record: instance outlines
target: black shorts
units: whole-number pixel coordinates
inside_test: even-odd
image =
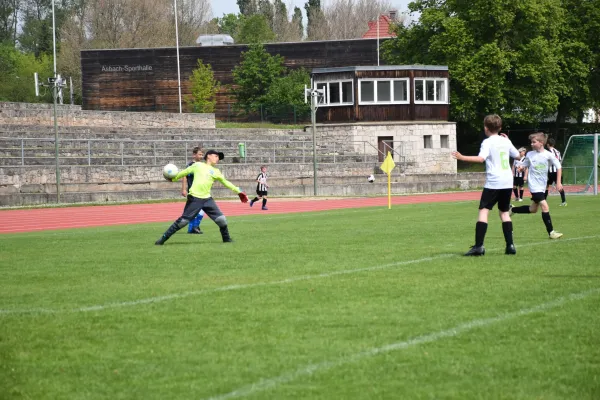
[[[493,209],[494,205],[498,204],[498,209],[503,212],[508,212],[512,195],[512,188],[502,189],[494,189],[484,188],[481,196],[479,208],[480,210],[485,208],[491,210]]]
[[[524,177],[513,177],[513,186],[524,186]]]
[[[538,204],[542,201],[546,199],[546,196],[544,192],[539,192],[537,193],[531,193],[531,195],[532,201]]]
[[[267,196],[268,191],[267,193],[267,191],[263,191],[257,190],[256,193],[259,197]]]
[[[549,171],[548,176],[547,186],[557,183],[557,172],[550,172]],[[562,183],[562,175],[561,177],[561,185]]]

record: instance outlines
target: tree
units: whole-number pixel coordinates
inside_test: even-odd
[[[304,117],[310,113],[310,105],[304,102],[304,93],[305,85],[310,87],[310,77],[308,72],[304,69],[292,70],[288,75],[278,78],[273,81],[266,94],[263,101],[268,114],[274,116],[278,119],[289,119],[294,114],[298,117]]]
[[[322,9],[320,0],[308,0],[304,5],[307,17],[307,40],[324,40],[329,38],[329,28]]]
[[[21,0],[0,0],[0,43],[10,43],[14,46],[16,42],[19,13],[21,6]]]
[[[242,44],[265,43],[274,41],[276,37],[274,33],[271,29],[266,19],[263,15],[257,14],[244,18],[241,24],[238,35],[234,38],[236,42]]]
[[[256,0],[237,0],[237,4],[241,14],[245,16],[250,16],[256,14],[258,7]]]
[[[41,101],[52,102],[51,91],[47,88],[41,88],[40,97],[36,97],[35,93],[33,77],[34,72],[38,73],[41,79],[53,76],[53,65],[52,58],[43,54],[37,59],[33,53],[23,53],[10,44],[0,45],[0,101],[27,102],[35,103]]]
[[[298,7],[294,7],[294,13],[292,17],[292,29],[298,36],[301,40],[303,37],[304,33],[303,18],[301,9]]]
[[[392,9],[392,3],[388,0],[338,0],[331,3],[325,8],[324,13],[325,20],[332,26],[337,28],[331,30],[330,35],[330,39],[348,39],[361,38],[367,31],[369,21],[376,20],[380,15],[385,13]],[[396,23],[402,24],[405,16],[400,16]]]
[[[382,45],[384,59],[391,64],[415,64],[448,65],[451,79],[451,118],[479,127],[484,114],[499,113],[506,120],[521,123],[534,122],[556,110],[558,102],[557,92],[559,84],[559,30],[564,21],[564,11],[559,0],[530,0],[519,2],[476,0],[469,2],[442,2],[431,0],[417,0],[409,5],[410,10],[421,14],[419,21],[407,27],[399,25],[395,28],[396,38],[388,40]]]
[[[241,26],[245,18],[243,14],[236,14],[230,13],[225,15],[221,18],[217,18],[217,24],[219,29],[219,33],[224,34],[229,34],[233,39],[237,38]]]
[[[197,60],[197,68],[192,71],[192,75],[190,77],[191,95],[186,96],[186,103],[193,108],[194,112],[206,113],[210,113],[214,112],[216,101],[216,95],[220,88],[220,83],[214,79],[214,74],[212,68],[209,64],[203,64],[201,59]]]
[[[240,64],[233,69],[233,78],[234,86],[231,91],[237,101],[235,106],[248,112],[259,111],[260,105],[264,102],[264,98],[273,82],[278,78],[282,76],[285,70],[283,63],[283,57],[278,55],[273,56],[268,53],[261,44],[252,44],[248,51],[241,53],[242,60]]]

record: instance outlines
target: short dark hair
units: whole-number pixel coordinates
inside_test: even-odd
[[[499,133],[502,128],[502,121],[501,117],[496,114],[490,114],[492,115],[487,115],[484,119],[484,125],[490,132],[495,133]]]
[[[556,142],[554,138],[548,138],[547,143],[549,146],[554,147]]]
[[[201,147],[197,146],[193,148],[192,151],[193,154],[197,154],[199,152],[203,152]]]

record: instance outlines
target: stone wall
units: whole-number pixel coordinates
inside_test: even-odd
[[[178,128],[215,128],[215,119],[214,114],[187,113],[181,114],[176,113],[146,112],[98,111],[81,110],[81,106],[57,105],[57,124],[62,127],[73,127],[77,126],[119,128],[147,128],[158,127],[165,128],[169,127]],[[53,104],[44,104],[12,103],[0,102],[0,126],[7,125],[31,125],[54,126]]]

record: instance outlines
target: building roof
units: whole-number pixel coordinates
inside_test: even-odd
[[[448,71],[448,66],[440,65],[441,66],[433,65],[386,65],[382,66],[360,66],[338,67],[320,68],[316,68],[312,69],[312,74],[319,74],[332,73],[343,72],[366,71],[380,71],[403,70],[419,70],[442,71]]]
[[[378,25],[377,20],[368,22],[369,29],[361,38],[385,38],[396,37],[396,34],[390,29],[394,22],[388,15],[383,15],[383,14],[379,16],[379,23]],[[379,36],[376,34],[379,27]]]

